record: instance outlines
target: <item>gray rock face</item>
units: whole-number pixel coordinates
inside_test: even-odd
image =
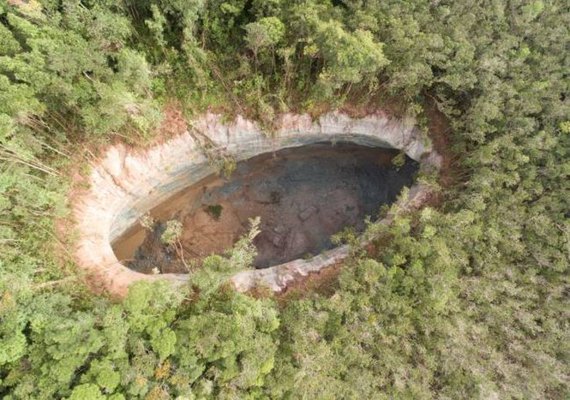
[[[185,281],[186,275],[165,274],[158,276],[145,275],[128,269],[119,262],[111,247],[112,242],[138,221],[141,216],[179,191],[217,171],[206,155],[226,155],[239,161],[264,153],[326,141],[343,141],[365,146],[400,149],[423,166],[440,169],[441,157],[432,150],[430,140],[414,126],[414,120],[395,120],[380,112],[356,120],[342,113],[335,112],[324,115],[314,122],[308,115],[285,114],[280,119],[279,128],[269,136],[255,123],[239,117],[231,123],[224,123],[220,116],[208,113],[192,122],[192,129],[174,138],[143,151],[128,150],[124,145],[110,146],[102,158],[94,163],[89,179],[90,188],[73,199],[73,208],[79,239],[74,253],[78,265],[86,271],[90,279],[112,293],[121,296],[126,293],[130,284],[139,280],[167,279],[175,281]],[[297,260],[261,270],[249,270],[236,274],[231,280],[237,290],[246,291],[258,284],[263,284],[275,291],[283,290],[292,280],[337,263],[349,254],[347,248],[339,247],[307,260]],[[401,207],[417,207],[429,189],[422,185],[415,185],[407,199],[401,200]],[[299,218],[306,220],[319,210],[306,209],[300,212]]]

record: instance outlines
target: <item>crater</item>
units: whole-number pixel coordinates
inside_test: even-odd
[[[189,276],[173,254],[160,241],[165,225],[174,220],[181,224],[180,249],[198,264],[205,255],[224,251],[246,230],[248,217],[261,216],[261,232],[255,243],[259,252],[254,267],[237,273],[228,280],[239,291],[248,291],[259,284],[280,292],[291,282],[341,262],[350,252],[346,245],[333,247],[331,235],[346,227],[362,231],[366,215],[376,219],[381,205],[393,202],[397,196],[395,211],[404,212],[420,207],[433,189],[427,184],[413,181],[415,172],[439,171],[442,159],[433,149],[428,135],[416,128],[414,119],[395,119],[380,110],[363,118],[353,118],[337,111],[314,119],[307,115],[283,114],[275,122],[275,129],[268,132],[255,123],[240,117],[228,122],[218,115],[207,113],[189,122],[187,131],[146,149],[130,148],[122,144],[112,145],[91,163],[91,170],[81,187],[75,186],[70,198],[74,215],[76,244],[73,254],[78,266],[84,270],[91,287],[120,297],[126,295],[129,285],[136,281],[164,279],[183,283]],[[227,162],[238,167],[227,180],[216,175]],[[141,218],[150,214],[158,223],[146,232],[140,225]],[[392,161],[394,155],[403,153],[407,157],[399,168]],[[398,196],[403,186],[411,186],[405,195]],[[380,223],[390,223],[393,216],[389,213]],[[362,244],[371,239],[360,237]]]
[[[331,236],[346,228],[356,233],[363,232],[366,217],[376,221],[381,205],[392,204],[404,186],[411,187],[419,164],[406,156],[402,159],[397,150],[361,146],[349,143],[327,143],[315,144],[263,154],[238,163],[235,171],[227,179],[214,174],[190,186],[151,210],[149,214],[154,222],[153,227],[143,227],[138,223],[113,243],[113,249],[119,261],[133,270],[143,273],[187,273],[188,264],[198,268],[202,259],[209,255],[226,251],[249,229],[249,218],[260,217],[260,233],[254,241],[258,254],[254,262],[255,268],[265,268],[301,258],[309,258],[334,247]],[[179,244],[185,259],[183,263],[177,250],[160,240],[170,220],[182,222]],[[396,155],[402,162],[394,162]]]

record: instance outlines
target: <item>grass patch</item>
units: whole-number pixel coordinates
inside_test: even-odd
[[[220,219],[223,210],[223,206],[218,204],[214,205],[210,205],[206,207],[206,210],[208,214],[212,216],[216,221]]]

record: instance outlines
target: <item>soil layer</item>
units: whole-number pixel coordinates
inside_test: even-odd
[[[162,243],[160,239],[168,220],[182,221],[183,228],[180,242],[187,264],[198,266],[205,257],[211,254],[220,254],[230,248],[249,227],[249,218],[261,216],[261,232],[255,240],[258,254],[254,264],[258,269],[313,255],[333,247],[330,236],[347,227],[353,227],[356,232],[363,231],[366,215],[375,220],[382,205],[392,203],[405,185],[411,187],[419,164],[405,156],[404,166],[396,167],[392,161],[399,151],[340,143],[322,143],[261,155],[239,163],[235,171],[228,180],[218,176],[211,176],[181,192],[152,210],[150,214],[157,223],[151,232],[137,224],[112,244],[119,260],[137,272],[150,273],[155,268],[162,273],[183,273],[187,271],[179,256],[180,252]]]

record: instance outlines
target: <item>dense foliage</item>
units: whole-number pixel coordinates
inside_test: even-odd
[[[229,1],[131,0],[2,0],[0,12],[0,397],[11,399],[234,398],[569,398],[570,344],[568,309],[570,122],[568,106],[569,7],[563,0],[407,1],[383,0],[235,0]],[[355,251],[332,291],[309,293],[283,301],[238,294],[223,284],[224,276],[247,262],[251,248],[243,241],[230,258],[212,257],[187,289],[174,291],[163,285],[136,285],[120,304],[85,291],[63,244],[58,241],[55,220],[65,221],[68,179],[90,144],[115,140],[142,141],[156,133],[165,104],[176,100],[187,115],[210,106],[255,117],[268,124],[275,114],[291,109],[314,112],[347,103],[378,106],[397,98],[406,111],[428,124],[432,104],[447,116],[452,129],[445,133],[453,159],[454,183],[443,189],[441,205],[398,217],[390,228],[371,226],[378,236],[377,252]]]

